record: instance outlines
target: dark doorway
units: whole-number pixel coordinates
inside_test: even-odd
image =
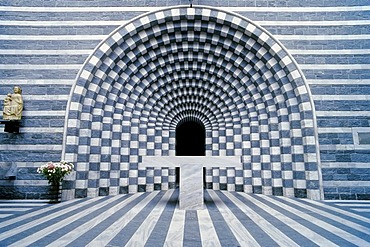
[[[201,123],[193,121],[188,121],[179,124],[176,129],[176,156],[205,156],[205,128]]]
[[[202,123],[194,121],[188,121],[181,123],[177,126],[176,131],[176,156],[205,156],[205,129]],[[176,182],[179,186],[180,176],[180,168],[176,168]]]

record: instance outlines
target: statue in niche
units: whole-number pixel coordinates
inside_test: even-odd
[[[16,85],[13,89],[13,94],[9,94],[5,97],[4,101],[3,116],[3,120],[20,120],[22,115],[23,107],[23,103],[22,94],[21,96],[22,91],[20,87]]]

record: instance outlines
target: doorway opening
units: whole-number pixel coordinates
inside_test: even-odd
[[[187,121],[181,122],[177,125],[176,130],[176,156],[205,156],[205,128],[203,124],[199,121],[195,121],[189,120],[191,121]],[[179,166],[176,170],[176,184],[179,185],[180,179],[180,170]]]
[[[181,123],[176,127],[176,156],[205,156],[205,129],[202,123],[194,121],[188,121]]]

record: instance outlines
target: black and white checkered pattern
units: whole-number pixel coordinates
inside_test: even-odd
[[[178,122],[195,119],[203,124],[206,130],[206,156],[242,156],[243,170],[216,168],[206,171],[206,183],[214,189],[224,189],[267,194],[320,198],[320,182],[313,111],[309,90],[301,72],[285,48],[266,31],[249,20],[232,13],[208,7],[174,7],[142,15],[114,31],[95,51],[85,64],[75,85],[68,112],[65,159],[76,163],[76,172],[68,178],[69,189],[64,192],[65,198],[136,192],[145,190],[166,189],[173,186],[174,172],[168,169],[147,168],[140,171],[139,166],[142,156],[175,156],[175,130]]]

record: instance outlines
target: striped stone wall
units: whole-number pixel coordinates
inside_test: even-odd
[[[57,161],[61,159],[67,102],[78,71],[97,45],[115,29],[141,14],[167,6],[189,3],[186,1],[34,1],[0,1],[0,95],[6,95],[15,84],[22,87],[25,104],[24,115],[20,134],[3,133],[3,126],[0,126],[0,172],[1,198],[43,198],[47,190],[47,182],[35,173],[39,165],[51,160]],[[200,1],[192,1],[197,4],[219,7],[225,10],[235,12],[262,26],[284,45],[297,61],[305,76],[312,92],[316,110],[324,192],[326,199],[369,199],[370,189],[370,145],[359,137],[358,133],[369,133],[370,62],[370,6],[366,1]],[[13,166],[16,172],[9,173]]]

